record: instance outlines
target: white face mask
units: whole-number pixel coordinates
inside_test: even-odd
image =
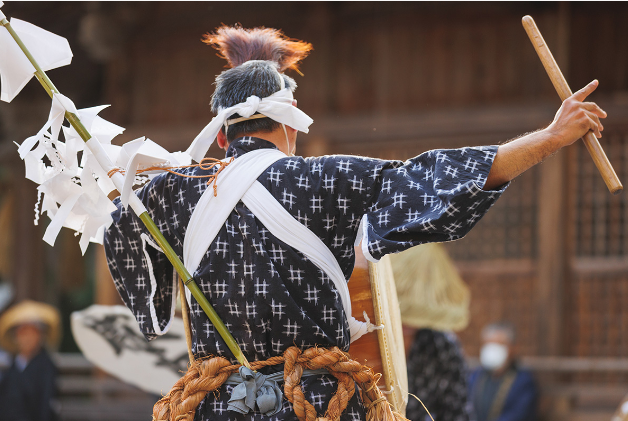
[[[495,370],[503,367],[507,360],[509,352],[507,347],[508,346],[492,342],[489,342],[482,347],[480,354],[480,362],[483,367],[488,370]]]

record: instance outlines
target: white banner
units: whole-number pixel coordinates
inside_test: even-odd
[[[188,356],[182,319],[175,317],[168,333],[149,342],[143,336],[131,311],[124,306],[111,306],[93,305],[84,310],[72,313],[71,320],[72,332],[76,342],[86,358],[95,365],[110,374],[147,392],[162,395],[166,394],[187,369]]]

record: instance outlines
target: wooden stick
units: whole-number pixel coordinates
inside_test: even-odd
[[[524,16],[522,19],[522,24],[532,43],[542,63],[562,101],[571,96],[572,92],[553,56],[531,16]],[[584,143],[609,190],[614,195],[620,193],[623,189],[622,185],[598,140],[590,130],[583,138]]]
[[[192,351],[192,337],[190,321],[189,316],[189,309],[185,295],[185,291],[184,286],[182,279],[178,276],[179,289],[179,293],[181,305],[182,317],[183,322],[187,348],[190,365],[194,363],[195,359],[194,355]]]

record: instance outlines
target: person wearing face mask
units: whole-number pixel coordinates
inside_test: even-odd
[[[516,364],[515,355],[515,337],[514,328],[506,323],[494,323],[485,327],[482,332],[483,345],[480,354],[480,360],[481,366],[472,374],[469,382],[470,396],[477,421],[532,421],[536,419],[538,392],[537,386],[531,373],[521,368]]]

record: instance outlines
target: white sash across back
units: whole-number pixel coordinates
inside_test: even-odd
[[[218,195],[214,196],[213,189],[207,189],[202,195],[193,212],[187,227],[183,248],[183,258],[185,267],[191,274],[195,273],[202,259],[239,200],[242,200],[247,207],[274,236],[302,253],[329,277],[339,293],[349,325],[352,342],[376,327],[368,323],[361,322],[351,316],[351,302],[346,279],[334,255],[319,237],[292,216],[257,180],[261,173],[279,159],[287,156],[276,149],[261,149],[244,154],[235,160],[221,172],[218,178],[219,184]],[[190,293],[186,289],[186,296],[190,301]]]
[[[275,149],[261,149],[244,154],[237,158],[222,171],[217,178],[218,184],[218,196],[214,196],[213,188],[208,188],[200,198],[192,214],[186,230],[183,246],[183,254],[184,264],[189,273],[194,275],[204,255],[240,199],[266,168],[287,155]]]

